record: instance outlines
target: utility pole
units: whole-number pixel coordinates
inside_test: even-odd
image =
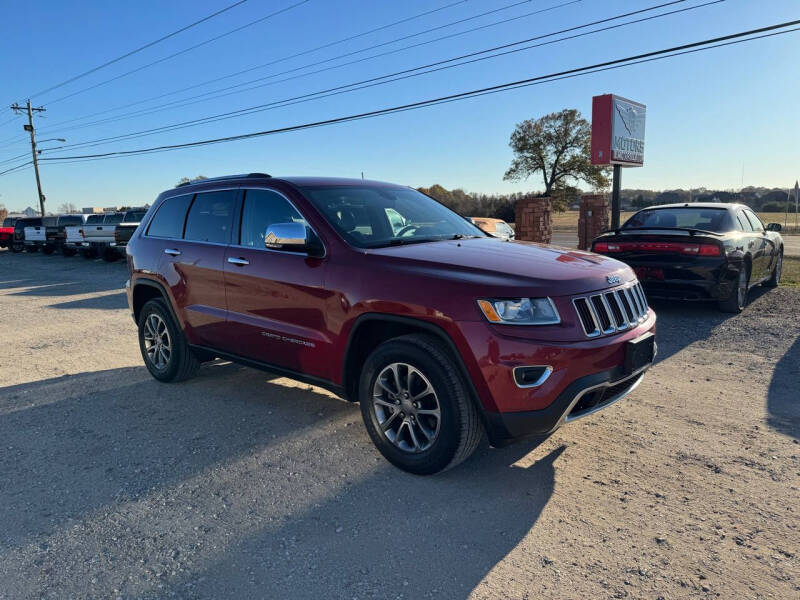
[[[25,130],[29,132],[31,141],[32,155],[32,160],[36,178],[40,209],[41,216],[44,217],[45,213],[44,205],[45,199],[42,189],[38,165],[38,155],[36,147],[35,132],[33,121],[33,112],[44,112],[46,109],[42,107],[32,107],[29,98],[26,103],[26,107],[21,107],[16,103],[10,107],[16,112],[27,110],[28,120],[28,124],[23,126]]]

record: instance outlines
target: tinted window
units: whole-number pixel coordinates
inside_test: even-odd
[[[124,216],[122,222],[129,223],[137,223],[141,221],[145,214],[145,211],[128,211]]]
[[[754,231],[759,232],[764,231],[763,225],[756,215],[752,211],[748,210],[744,210],[745,215],[746,215],[750,222]]]
[[[726,208],[681,207],[679,208],[670,208],[643,210],[635,214],[624,224],[622,228],[685,228],[719,232],[731,231],[735,227]]]
[[[15,220],[14,218],[6,218],[3,222],[2,226],[5,227],[10,227],[14,226]]]
[[[484,237],[483,233],[463,218],[436,201],[410,188],[365,185],[360,186],[310,187],[303,188],[304,193],[338,232],[349,242],[358,247],[380,247],[398,244],[416,243],[463,237]],[[396,224],[402,221],[405,225],[400,229],[396,229]]]
[[[41,225],[45,226],[46,227],[54,227],[57,225],[58,221],[58,217],[54,216],[47,216],[42,219]]]
[[[740,210],[736,215],[737,229],[741,231],[749,231],[751,230],[749,222]]]
[[[123,217],[123,213],[110,213],[105,215],[103,222],[103,224],[117,224],[121,222]]]
[[[181,238],[183,234],[183,229],[189,204],[193,195],[184,195],[170,198],[164,201],[158,209],[149,226],[147,235],[170,238]]]
[[[42,226],[42,218],[30,218],[32,219],[18,220],[15,224],[15,229],[23,230],[25,227]]]
[[[222,243],[229,243],[232,220],[236,195],[236,191],[226,191],[203,193],[197,194],[186,219],[185,239],[195,241]]]
[[[59,218],[58,223],[61,226],[65,226],[78,225],[83,224],[82,217],[78,216],[65,216]]]
[[[99,214],[88,215],[86,222],[86,224],[95,224],[102,223],[105,215]]]
[[[297,222],[307,223],[291,203],[278,193],[267,190],[247,190],[245,194],[242,216],[240,239],[240,245],[255,248],[265,248],[264,243],[266,230],[271,224]]]

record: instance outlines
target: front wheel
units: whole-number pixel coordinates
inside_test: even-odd
[[[190,378],[195,374],[200,364],[188,344],[182,331],[173,318],[165,302],[159,298],[147,302],[141,310],[138,323],[140,350],[146,366],[154,378],[163,382],[176,382]]]
[[[359,398],[363,420],[373,443],[388,461],[403,470],[420,475],[432,474],[454,467],[470,456],[480,443],[484,433],[478,413],[465,383],[448,351],[433,337],[415,333],[383,342],[368,358],[360,375]]]
[[[728,298],[721,300],[718,304],[721,311],[731,313],[740,313],[745,307],[747,300],[749,277],[749,270],[747,265],[742,265],[736,287],[732,289]]]

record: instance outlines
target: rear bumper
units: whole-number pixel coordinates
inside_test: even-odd
[[[729,297],[737,283],[743,262],[727,259],[711,259],[695,258],[692,262],[684,261],[669,262],[653,260],[619,258],[633,268],[648,298],[680,300],[721,300]]]
[[[552,404],[540,410],[506,413],[485,413],[488,436],[492,445],[502,446],[516,439],[530,435],[542,435],[550,433],[562,425],[599,411],[610,406],[623,398],[636,388],[651,364],[631,374],[625,375],[621,367],[585,376],[573,381],[556,399]]]

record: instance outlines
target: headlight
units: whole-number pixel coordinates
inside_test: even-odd
[[[560,323],[560,317],[554,304],[549,297],[541,298],[488,299],[479,299],[478,304],[482,312],[490,322],[497,323],[523,325],[547,325]]]

